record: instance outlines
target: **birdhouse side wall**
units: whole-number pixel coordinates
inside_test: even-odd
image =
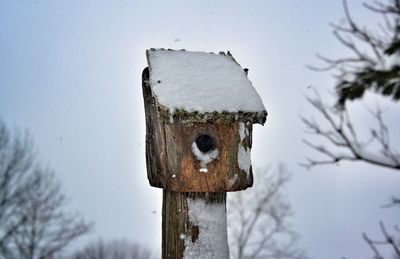
[[[164,123],[159,120],[159,114],[149,82],[149,69],[145,68],[142,75],[142,88],[143,92],[145,113],[146,125],[146,159],[147,175],[150,185],[154,187],[164,188],[165,182],[165,175],[167,171],[166,162],[166,149],[164,129]]]

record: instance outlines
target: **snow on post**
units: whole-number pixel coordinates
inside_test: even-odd
[[[227,238],[227,227],[226,208],[225,204],[208,204],[203,200],[199,199],[195,200],[188,197],[187,203],[188,203],[189,220],[199,228],[199,233],[196,240],[193,242],[191,237],[184,235],[186,247],[184,251],[184,259],[197,259],[220,258],[229,258],[229,249],[226,242]]]

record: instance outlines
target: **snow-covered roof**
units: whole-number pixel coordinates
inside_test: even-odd
[[[172,115],[178,115],[180,118],[184,114],[196,113],[196,115],[218,114],[231,115],[236,115],[236,120],[245,120],[263,124],[267,113],[260,97],[247,77],[245,72],[228,51],[228,55],[222,52],[218,54],[202,52],[196,52],[181,50],[149,49],[147,53],[150,74],[149,81],[152,91],[158,105],[167,110]],[[247,116],[238,119],[238,114],[247,114]]]

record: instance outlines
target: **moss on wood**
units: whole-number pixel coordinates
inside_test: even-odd
[[[256,112],[245,112],[241,111],[237,112],[208,112],[202,113],[197,111],[191,112],[184,109],[176,109],[173,111],[161,105],[158,105],[158,110],[160,115],[160,119],[168,124],[173,123],[174,120],[179,120],[184,123],[189,125],[193,123],[226,123],[243,122],[258,123],[264,125],[266,119],[267,113],[266,111]]]

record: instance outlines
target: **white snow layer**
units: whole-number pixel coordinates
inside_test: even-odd
[[[352,143],[352,146],[359,155],[366,159],[380,163],[395,167],[399,165],[400,163],[400,155],[398,154],[394,154],[394,156],[388,156],[382,152],[376,152],[370,151],[365,148],[360,147],[357,143]]]
[[[195,141],[192,144],[192,151],[198,160],[205,164],[207,164],[217,158],[219,153],[217,148],[211,151],[205,153],[200,150],[199,149]]]
[[[207,152],[205,153],[200,150],[199,149],[195,141],[192,144],[192,152],[200,162],[200,167],[199,172],[206,173],[208,172],[207,166],[206,165],[211,162],[218,157],[219,153],[218,149],[215,149],[209,152]]]
[[[244,123],[240,122],[239,125],[239,131],[240,141],[242,141],[248,136],[248,132],[247,128],[246,128]]]
[[[396,66],[400,65],[400,55],[396,54],[395,54],[388,56],[384,56],[380,61],[375,67],[376,69],[385,70],[389,70]]]
[[[226,208],[225,204],[206,204],[204,200],[195,200],[188,198],[187,200],[189,216],[189,219],[192,224],[199,226],[199,232],[198,239],[194,242],[192,242],[191,237],[185,237],[185,244],[184,259],[229,259],[229,249],[227,241],[227,229]]]
[[[175,109],[183,109],[189,112],[197,111],[202,113],[209,112],[236,112],[240,111],[249,112],[261,112],[266,110],[260,97],[254,88],[241,67],[229,56],[218,54],[213,54],[202,52],[177,51],[159,50],[150,50],[148,56],[150,68],[150,78],[154,93],[159,103],[174,112]]]
[[[250,149],[246,150],[246,149],[242,144],[241,142],[249,135],[248,129],[246,127],[244,123],[239,123],[239,130],[240,142],[238,145],[238,165],[240,169],[244,171],[248,174],[250,173],[251,161],[251,153]]]
[[[238,164],[240,169],[244,171],[248,174],[250,173],[251,161],[251,152],[250,150],[246,150],[241,144],[239,144],[238,151]]]

